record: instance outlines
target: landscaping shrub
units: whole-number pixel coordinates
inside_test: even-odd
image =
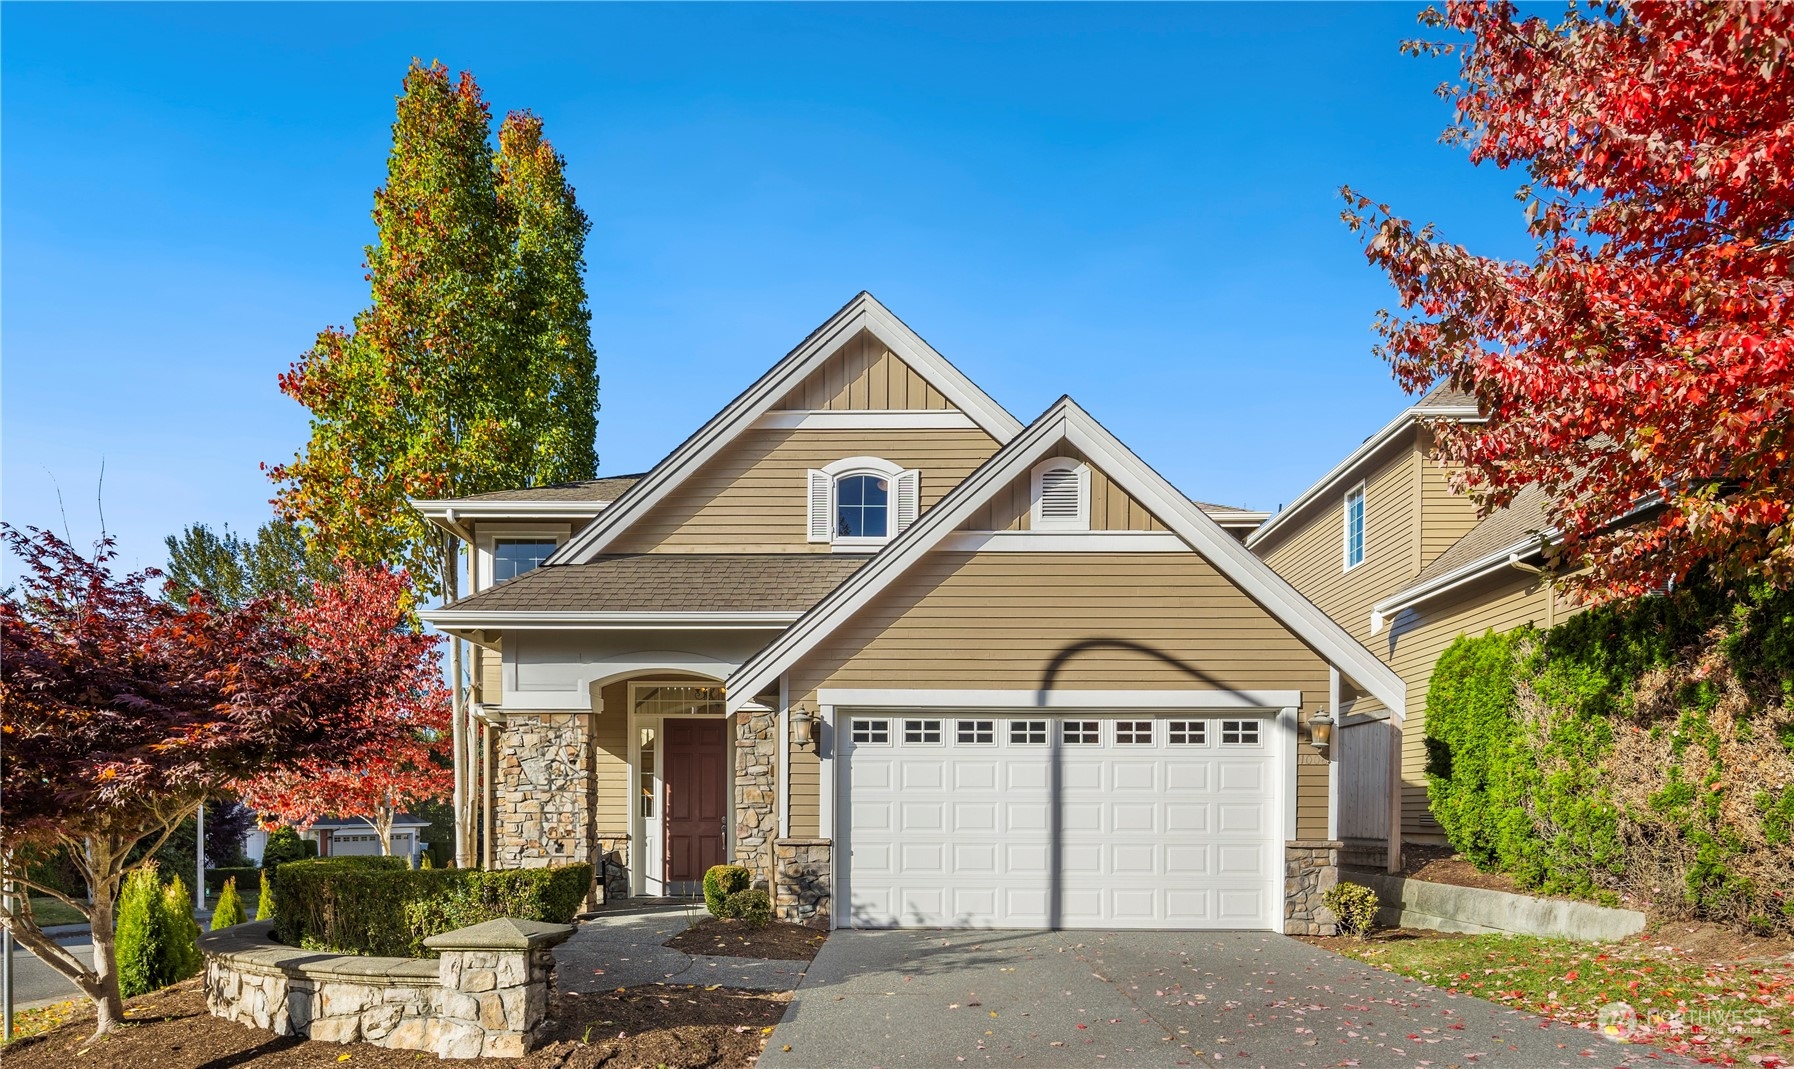
[[[228,866],[208,869],[205,874],[206,884],[209,892],[216,894],[221,893],[226,884],[234,880],[241,892],[245,893],[252,888],[259,888],[263,870],[256,866]]]
[[[1794,593],[1761,588],[1729,592],[1698,582],[1665,596],[1585,611],[1546,633],[1525,627],[1507,634],[1458,639],[1437,664],[1426,704],[1429,803],[1454,847],[1480,868],[1510,874],[1522,887],[1634,905],[1660,917],[1706,919],[1763,932],[1794,933],[1794,734]]]
[[[132,870],[125,878],[117,906],[115,944],[121,992],[127,998],[154,991],[198,973],[201,963],[197,943],[198,929],[191,912],[191,899],[183,882],[177,878],[166,890],[160,883],[154,863]]]
[[[724,899],[722,917],[738,919],[751,928],[763,927],[771,921],[773,916],[772,904],[768,893],[762,889],[752,888],[734,892]]]
[[[286,862],[315,858],[317,854],[317,844],[310,840],[302,839],[291,827],[280,827],[270,833],[264,847],[261,867],[265,870],[271,870]]]
[[[290,945],[347,953],[387,956],[430,956],[421,941],[429,936],[503,917],[559,923],[569,923],[583,906],[592,880],[591,865],[496,871],[445,869],[411,869],[403,858],[345,857],[286,863],[276,871],[272,880],[275,938]]]
[[[269,873],[266,878],[259,880],[260,890],[257,902],[255,917],[256,921],[266,921],[274,919],[276,914],[273,893],[273,873]]]
[[[1339,933],[1361,939],[1374,927],[1380,903],[1376,894],[1371,888],[1348,882],[1339,882],[1322,895],[1322,904],[1336,916]]]
[[[225,881],[212,915],[210,927],[213,931],[244,923],[247,919],[243,905],[237,891],[236,879],[232,878]]]
[[[713,916],[726,917],[726,901],[731,895],[748,889],[752,881],[751,872],[741,865],[714,865],[706,871],[702,881],[703,891],[707,909]]]

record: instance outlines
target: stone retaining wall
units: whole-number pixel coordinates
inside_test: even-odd
[[[1329,840],[1294,840],[1286,842],[1285,854],[1284,909],[1284,933],[1290,935],[1326,936],[1336,934],[1337,918],[1321,903],[1322,896],[1338,882],[1339,858],[1342,842]]]
[[[1370,887],[1379,897],[1379,921],[1380,925],[1466,933],[1508,933],[1551,938],[1603,942],[1619,941],[1643,931],[1647,920],[1645,913],[1570,900],[1547,898],[1401,878],[1380,872],[1347,872],[1341,878]]]
[[[442,1058],[519,1057],[538,1040],[553,990],[553,947],[574,933],[572,926],[503,919],[429,938],[425,943],[442,954],[435,960],[336,955],[304,950],[271,941],[271,922],[253,922],[202,935],[207,1003],[211,1014],[280,1034],[341,1043],[361,1041],[385,1047],[433,1052]]]

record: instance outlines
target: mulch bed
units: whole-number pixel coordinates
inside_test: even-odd
[[[781,922],[772,922],[757,929],[751,928],[739,921],[711,918],[702,921],[664,941],[663,945],[689,954],[804,961],[812,961],[827,937],[827,933],[801,925]]]
[[[760,1053],[767,1034],[783,1015],[789,995],[683,985],[643,985],[604,993],[564,993],[557,998],[544,1045],[523,1059],[495,1059],[463,1064],[522,1069],[633,1069],[638,1066],[665,1066],[669,1069],[747,1069]],[[5,1069],[238,1069],[285,1069],[368,1066],[383,1069],[437,1063],[433,1053],[357,1044],[320,1043],[280,1036],[208,1015],[198,979],[126,1002],[127,1027],[99,1042],[90,1042],[93,1014],[84,1008],[58,1029],[5,1046]]]
[[[1533,894],[1517,886],[1511,878],[1503,874],[1482,872],[1448,846],[1436,846],[1403,844],[1403,870],[1395,875],[1420,881],[1521,894]]]

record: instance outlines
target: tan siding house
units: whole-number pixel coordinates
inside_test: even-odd
[[[1339,792],[1363,786],[1357,767],[1342,767],[1326,733],[1347,701],[1402,716],[1408,704],[1401,677],[1326,606],[1318,607],[1242,545],[1264,514],[1190,501],[1066,397],[1024,427],[867,294],[859,295],[650,471],[635,477],[417,505],[470,559],[469,593],[424,616],[471,649],[461,807],[487,865],[595,863],[605,897],[689,895],[711,864],[745,864],[789,920],[851,926],[1331,929],[1316,899],[1340,863]],[[1404,521],[1383,509],[1379,481],[1371,546],[1398,538]],[[1347,584],[1368,613],[1380,555]],[[1411,455],[1389,477],[1415,493]]]

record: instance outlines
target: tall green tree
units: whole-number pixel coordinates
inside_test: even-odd
[[[184,604],[195,591],[203,591],[227,606],[236,607],[258,598],[284,593],[299,594],[315,582],[330,582],[337,572],[320,547],[310,542],[296,524],[283,520],[274,520],[261,526],[252,540],[235,534],[227,525],[218,533],[205,524],[194,524],[165,539],[168,555],[166,598],[176,604]]]
[[[281,389],[312,411],[310,441],[294,461],[271,468],[281,516],[304,523],[320,543],[360,564],[403,564],[426,593],[440,589],[441,560],[427,525],[406,505],[406,497],[445,497],[591,477],[597,468],[594,447],[598,383],[583,278],[583,244],[589,225],[537,116],[516,112],[503,123],[494,150],[489,109],[470,73],[453,80],[444,66],[412,62],[399,97],[386,183],[374,196],[378,241],[366,249],[372,302],[347,329],[327,328],[307,354],[280,378]]]

